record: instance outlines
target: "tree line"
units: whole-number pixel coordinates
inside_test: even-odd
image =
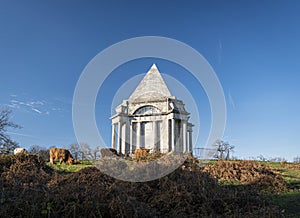
[[[75,158],[77,160],[96,160],[100,158],[100,146],[93,148],[87,144],[86,143],[82,143],[78,144],[79,143],[75,143],[68,146],[64,147],[70,151],[74,159]],[[31,145],[28,151],[31,154],[37,154],[41,156],[45,161],[49,161],[49,151],[50,149],[56,147],[54,146],[53,146],[48,149],[42,146],[36,145]]]
[[[15,148],[19,147],[18,143],[10,138],[9,134],[7,132],[8,128],[18,129],[23,127],[10,121],[11,115],[11,110],[5,109],[0,111],[0,154],[11,154]],[[80,160],[95,160],[100,158],[100,146],[95,147],[93,148],[89,145],[85,143],[75,143],[66,147],[71,153],[75,159]],[[229,143],[222,140],[218,140],[214,143],[215,151],[214,158],[218,160],[228,160],[233,159],[232,153],[234,152],[235,146]],[[43,158],[48,161],[49,159],[49,149],[38,145],[32,145],[29,149],[29,153],[34,154],[39,154]],[[281,162],[286,160],[279,157],[268,159],[261,155],[256,158],[261,161],[268,161]],[[298,155],[292,160],[296,163],[300,163],[300,157]]]

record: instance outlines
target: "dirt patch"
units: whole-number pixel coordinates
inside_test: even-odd
[[[267,189],[267,191],[274,192],[284,191],[288,188],[282,177],[277,171],[271,168],[267,165],[258,162],[252,161],[218,161],[213,164],[209,164],[203,167],[203,172],[209,173],[212,177],[222,181],[237,181],[243,183],[241,184],[246,184],[258,187],[263,189]]]
[[[294,164],[296,163],[287,163],[283,165],[284,168],[289,169],[296,170],[300,170],[300,163]]]

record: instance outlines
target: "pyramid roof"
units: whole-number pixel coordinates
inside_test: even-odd
[[[171,96],[171,94],[157,67],[154,63],[149,71],[146,74],[135,90],[131,95],[128,100],[132,102],[147,101],[151,101],[162,100],[166,98]]]

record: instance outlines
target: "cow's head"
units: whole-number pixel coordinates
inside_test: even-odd
[[[142,149],[145,151],[147,152],[145,153],[149,153],[151,149],[145,148]]]
[[[70,156],[69,155],[67,162],[70,164],[74,164],[74,159]]]

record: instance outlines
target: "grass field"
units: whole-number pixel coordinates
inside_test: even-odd
[[[271,204],[279,206],[286,217],[300,217],[300,164],[285,164],[277,162],[259,162],[267,165],[276,171],[283,176],[284,181],[286,182],[288,187],[288,191],[276,193],[272,193],[266,194]],[[76,172],[84,168],[94,166],[88,161],[82,161],[81,164],[74,165],[62,164],[57,163],[54,165],[46,164],[50,166],[60,174],[66,174]],[[235,181],[226,180],[221,182],[220,181],[220,185],[239,185],[243,183]],[[216,164],[216,161],[209,161],[209,164]]]
[[[270,163],[270,166],[279,171],[280,173],[283,177],[289,188],[289,191],[272,195],[269,196],[270,200],[270,202],[279,206],[284,210],[287,215],[291,217],[300,217],[300,164],[294,164],[288,165],[277,163]],[[291,167],[293,168],[288,168]]]
[[[76,164],[72,165],[63,163],[61,164],[58,163],[58,161],[55,161],[55,164],[49,164],[51,163],[47,162],[47,165],[51,167],[60,174],[64,174],[73,173],[78,171],[87,167],[89,167],[94,166],[89,161],[85,160],[82,160],[80,164]]]

